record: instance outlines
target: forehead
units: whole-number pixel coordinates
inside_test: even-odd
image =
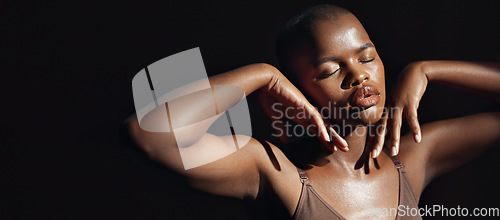
[[[321,21],[315,24],[312,28],[312,33],[314,42],[314,46],[318,56],[334,53],[343,53],[352,51],[367,43],[371,43],[368,35],[361,24],[354,15],[348,14],[334,21]]]

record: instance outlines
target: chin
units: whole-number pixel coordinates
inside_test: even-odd
[[[376,123],[381,119],[384,111],[384,108],[383,103],[380,107],[377,103],[377,105],[371,107],[367,109],[363,110],[359,112],[353,113],[352,118],[360,125],[368,126]]]
[[[331,123],[339,126],[339,128],[346,127],[350,127],[367,126],[372,125],[376,123],[381,119],[384,112],[385,98],[383,95],[382,99],[375,105],[365,109],[361,110],[357,107],[349,106],[349,104],[342,105],[328,108],[330,114],[327,116]]]
[[[378,107],[375,106],[371,108],[364,111],[362,112],[366,115],[362,117],[363,124],[366,125],[374,124],[378,122],[382,117],[383,111],[383,109],[377,110]]]

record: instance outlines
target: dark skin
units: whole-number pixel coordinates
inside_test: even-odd
[[[263,99],[264,103],[280,102],[287,106],[306,109],[312,118],[295,122],[305,125],[313,124],[318,127],[318,144],[314,146],[316,154],[306,160],[307,174],[312,184],[325,200],[343,216],[349,219],[366,218],[365,207],[370,206],[384,208],[396,208],[398,204],[398,172],[388,154],[395,155],[404,164],[415,194],[419,198],[426,185],[435,178],[475,158],[500,139],[500,113],[486,113],[430,123],[420,127],[417,120],[416,109],[428,83],[436,82],[476,91],[498,97],[500,93],[500,66],[493,64],[483,64],[453,61],[429,61],[412,63],[403,72],[389,101],[390,105],[401,109],[388,115],[388,121],[381,117],[385,102],[384,67],[367,33],[353,14],[347,14],[333,22],[317,22],[313,29],[315,43],[293,63],[303,91],[299,91],[289,80],[275,68],[266,64],[254,64],[211,77],[209,82],[213,85],[235,85],[243,89],[246,95],[258,90],[265,95]],[[137,120],[130,122],[130,131],[139,146],[153,158],[185,176],[191,186],[214,194],[239,198],[256,199],[261,188],[271,189],[292,217],[297,205],[301,191],[301,183],[295,166],[280,149],[272,144],[251,139],[244,148],[214,162],[188,170],[183,168],[173,134],[168,132],[149,132],[141,129]],[[307,93],[319,106],[327,106],[327,102],[336,102],[334,108],[351,107],[350,99],[356,89],[365,85],[376,87],[380,93],[380,99],[376,105],[364,111],[360,118],[355,120],[337,118],[324,121],[301,92]],[[389,127],[389,141],[384,143],[391,153],[382,153],[383,135],[377,135],[373,144],[367,143],[368,125],[377,123]],[[233,141],[233,136],[219,137],[205,133],[192,147],[207,147],[227,144]],[[355,126],[353,131],[336,133],[326,125],[343,122]],[[400,138],[400,126],[405,118],[413,132]],[[336,57],[318,65],[319,59]],[[369,171],[358,166],[360,160]],[[394,216],[381,216],[386,219],[394,219]],[[333,133],[330,139],[327,133]],[[301,154],[293,155],[300,158]]]

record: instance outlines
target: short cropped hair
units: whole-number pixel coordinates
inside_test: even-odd
[[[345,9],[337,6],[325,4],[324,5],[320,5],[309,8],[290,19],[280,30],[276,42],[276,54],[282,72],[293,82],[295,78],[294,74],[291,74],[290,60],[296,53],[304,43],[310,43],[312,39],[311,27],[316,23],[320,21],[334,21],[346,14],[353,14]]]

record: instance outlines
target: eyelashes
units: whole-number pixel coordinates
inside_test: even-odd
[[[318,80],[324,79],[327,78],[332,75],[338,72],[339,72],[340,68],[336,70],[332,73],[324,74],[322,74],[315,78]]]
[[[371,59],[364,60],[360,60],[359,62],[365,64],[363,63],[368,63],[373,61],[375,58],[371,58]]]
[[[340,70],[340,68],[337,69],[333,72],[332,73],[322,74],[316,77],[316,80],[320,80],[325,79],[339,72]],[[369,58],[371,59],[361,60],[357,61],[362,64],[370,63],[371,62],[375,60],[375,58]]]

